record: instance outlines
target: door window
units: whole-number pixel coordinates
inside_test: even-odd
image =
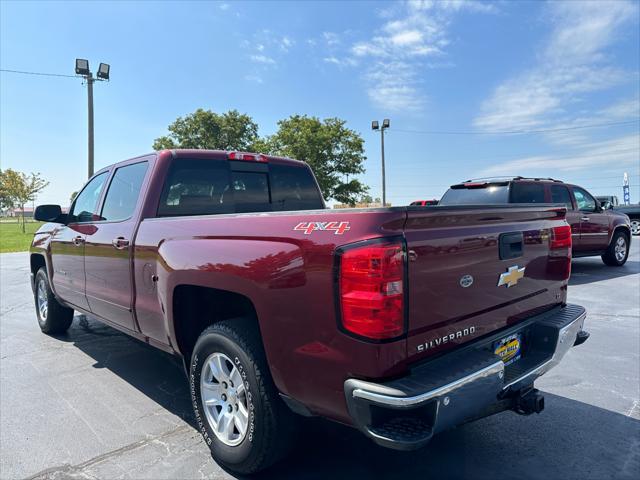
[[[117,169],[110,183],[103,206],[100,220],[115,221],[124,220],[130,218],[135,210],[144,178],[147,170],[148,162],[142,162],[124,166]]]
[[[90,180],[80,193],[76,198],[74,203],[70,212],[70,221],[75,222],[86,222],[95,220],[94,215],[96,211],[104,183],[106,181],[108,172],[103,172]]]
[[[590,194],[584,190],[578,187],[574,187],[573,190],[577,205],[578,209],[581,211],[590,212],[594,212],[596,207],[596,202],[594,198]]]
[[[572,210],[573,208],[571,197],[568,188],[564,186],[558,185],[551,185],[550,189],[551,193],[551,199],[552,203],[562,204],[566,205],[568,210]]]

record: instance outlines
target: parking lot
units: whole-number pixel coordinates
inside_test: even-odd
[[[41,334],[37,326],[28,275],[28,253],[1,254],[0,371],[0,478],[229,478],[228,474],[215,464],[194,427],[186,383],[179,365],[169,356],[94,321],[78,316],[68,334],[57,339]],[[380,449],[354,430],[317,419],[306,422],[304,435],[290,458],[263,476],[275,478],[501,478],[637,478],[640,473],[640,247],[636,239],[628,262],[623,268],[604,267],[599,257],[574,260],[569,300],[588,309],[587,329],[592,333],[588,343],[572,350],[561,364],[536,384],[547,395],[544,413],[523,418],[509,411],[444,433],[423,450],[407,453]]]

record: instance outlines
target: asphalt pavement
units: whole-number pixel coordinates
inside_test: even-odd
[[[0,254],[0,479],[25,478],[52,479],[71,478],[232,478],[214,462],[193,423],[186,379],[173,358],[96,321],[78,315],[67,335],[55,338],[39,333],[29,283],[28,253]],[[536,383],[546,396],[546,409],[539,415],[522,417],[508,411],[452,430],[436,437],[427,448],[413,452],[397,452],[377,447],[355,430],[318,419],[307,421],[295,452],[286,460],[260,477],[265,478],[393,478],[556,479],[640,478],[640,240],[636,236],[628,263],[622,268],[605,267],[598,257],[574,260],[569,300],[588,309],[586,327],[592,334],[587,343],[571,350],[562,363]]]

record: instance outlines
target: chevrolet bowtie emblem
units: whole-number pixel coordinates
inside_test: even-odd
[[[498,287],[505,285],[508,287],[511,287],[517,284],[520,279],[524,277],[525,267],[520,268],[516,265],[508,268],[508,271],[501,274],[498,283]]]

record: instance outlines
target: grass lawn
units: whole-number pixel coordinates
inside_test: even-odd
[[[18,223],[10,223],[3,220],[0,224],[0,253],[26,251],[29,249],[33,237],[33,233],[38,229],[42,222],[26,222],[26,233],[22,233],[22,225]]]

